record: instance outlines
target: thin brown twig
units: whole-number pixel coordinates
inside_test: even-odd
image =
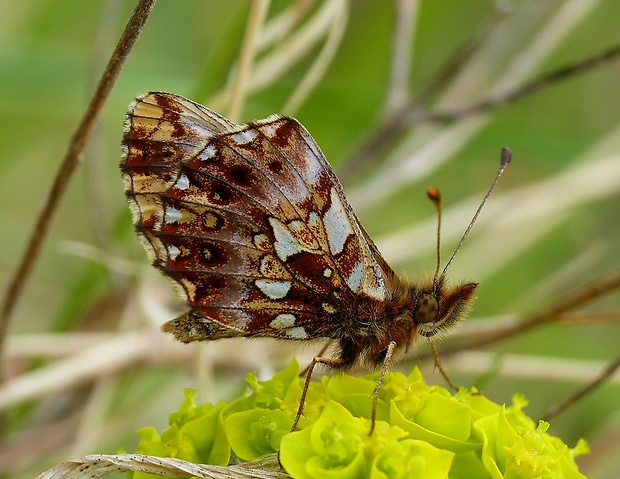
[[[481,26],[468,41],[463,44],[446,62],[425,89],[413,99],[403,103],[399,106],[390,103],[396,100],[387,100],[387,113],[383,119],[382,123],[355,154],[344,160],[344,166],[339,173],[339,179],[346,184],[378,157],[383,150],[396,141],[405,129],[401,125],[402,118],[409,114],[421,110],[423,104],[435,97],[443,91],[454,77],[458,75],[471,57],[480,50],[485,41],[495,29],[499,22],[505,15],[495,15],[492,19]]]
[[[555,418],[564,412],[586,396],[590,394],[605,383],[620,367],[620,357],[618,357],[609,364],[599,376],[559,403],[551,407],[541,415],[541,419],[548,421]]]
[[[599,324],[620,323],[620,312],[612,311],[601,311],[599,312],[581,312],[564,315],[561,319],[562,324],[573,325],[586,325],[590,326],[594,324]]]
[[[574,309],[580,307],[613,291],[620,288],[620,273],[616,272],[595,282],[586,285],[575,291],[569,296],[542,312],[501,329],[446,347],[440,351],[442,355],[454,353],[466,349],[475,349],[505,340],[545,324],[556,322],[563,319],[564,315]]]
[[[407,130],[416,123],[443,122],[458,120],[473,114],[489,110],[524,98],[578,74],[583,73],[615,60],[620,54],[620,45],[616,45],[602,53],[560,69],[554,71],[510,91],[494,95],[478,103],[462,108],[453,110],[428,113],[421,109],[417,100],[410,102],[397,113],[386,118],[383,122],[355,153],[344,163],[348,165],[355,165],[355,168],[347,168],[348,172],[340,172],[339,176],[343,182],[350,181],[367,166],[372,159],[377,158]]]
[[[514,90],[494,95],[476,104],[459,109],[435,113],[411,115],[404,118],[405,126],[414,122],[444,122],[462,118],[477,112],[488,110],[520,99],[533,94],[558,82],[580,73],[585,72],[613,60],[620,55],[620,45],[616,45],[603,53],[586,59],[574,64],[561,68],[532,81]]]
[[[3,300],[0,315],[0,361],[4,356],[4,345],[9,324],[16,305],[23,292],[24,287],[38,258],[42,244],[46,238],[51,222],[76,168],[82,159],[84,149],[99,118],[110,92],[118,77],[123,66],[157,0],[139,0],[137,5],[100,79],[96,89],[69,144],[67,151],[32,231],[25,251],[13,275],[10,279]],[[4,379],[4,367],[0,366],[0,381]]]
[[[414,105],[421,106],[441,94],[455,77],[463,71],[475,54],[479,52],[486,42],[508,16],[512,12],[504,10],[496,10],[494,15],[475,29],[472,36],[462,45],[455,51],[432,81],[415,99],[415,103],[411,103],[410,107],[414,108]]]

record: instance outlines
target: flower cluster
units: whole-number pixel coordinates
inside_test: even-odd
[[[193,462],[220,465],[230,464],[232,454],[244,461],[256,459],[266,454],[279,452],[281,464],[292,477],[302,479],[321,478],[464,478],[552,478],[585,479],[574,462],[574,457],[588,452],[587,444],[581,439],[573,449],[547,433],[548,424],[542,421],[537,424],[522,412],[527,403],[523,397],[515,396],[512,406],[497,405],[475,391],[460,390],[454,397],[446,388],[426,385],[417,367],[408,377],[398,372],[387,372],[381,389],[375,430],[370,436],[372,397],[377,378],[376,373],[362,377],[339,375],[313,383],[308,392],[304,416],[295,432],[289,432],[298,407],[303,381],[299,376],[299,365],[294,362],[269,380],[260,382],[253,373],[247,376],[249,393],[229,403],[194,405],[194,392],[186,391],[185,400],[177,412],[170,415],[170,428],[160,434],[151,428],[141,430],[137,453],[180,458]],[[155,477],[133,472],[133,479],[143,479]]]

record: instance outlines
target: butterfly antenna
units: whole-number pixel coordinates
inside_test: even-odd
[[[436,267],[433,279],[433,289],[436,290],[437,281],[440,269],[441,263],[441,254],[440,250],[441,240],[442,207],[441,200],[441,195],[439,190],[435,187],[429,187],[427,190],[427,195],[434,204],[436,208],[437,212],[437,232],[436,255]]]
[[[501,151],[501,161],[499,170],[491,186],[483,199],[469,224],[461,238],[454,252],[441,273],[441,277],[443,277],[456,256],[470,231],[477,219],[483,207],[497,185],[501,177],[511,162],[512,158],[512,154],[510,148],[504,147]]]

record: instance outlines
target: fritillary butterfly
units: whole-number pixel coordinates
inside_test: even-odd
[[[182,342],[203,341],[234,337],[270,337],[299,341],[330,337],[339,344],[336,358],[315,358],[312,367],[319,361],[344,370],[357,363],[386,368],[393,354],[406,351],[419,335],[430,337],[457,324],[463,317],[474,298],[477,283],[469,282],[447,288],[444,273],[425,283],[406,282],[392,270],[358,220],[346,198],[342,186],[315,141],[297,120],[278,115],[239,126],[208,108],[177,95],[161,92],[148,92],[137,98],[128,111],[123,140],[124,151],[121,168],[136,230],[154,266],[177,283],[190,305],[189,311],[163,325],[163,330]]]

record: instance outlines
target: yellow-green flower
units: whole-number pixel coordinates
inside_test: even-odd
[[[250,460],[279,451],[281,464],[291,476],[297,479],[337,479],[360,478],[385,479],[437,478],[498,479],[584,479],[573,459],[589,451],[583,439],[572,449],[559,439],[548,434],[549,423],[536,423],[522,411],[528,402],[521,395],[515,395],[512,406],[499,405],[473,390],[462,389],[454,395],[444,388],[426,385],[417,367],[409,376],[396,372],[386,374],[380,393],[374,432],[370,435],[373,394],[378,376],[377,372],[360,378],[341,374],[310,383],[303,415],[296,432],[290,433],[305,380],[299,376],[299,365],[295,361],[268,381],[259,381],[254,373],[247,376],[248,391],[230,403],[194,405],[194,392],[186,391],[184,401],[177,412],[170,414],[170,427],[159,435],[150,427],[140,431],[139,453],[175,457],[197,462],[221,465],[227,464],[233,452],[239,459]],[[136,473],[134,479],[144,479],[154,477]]]

